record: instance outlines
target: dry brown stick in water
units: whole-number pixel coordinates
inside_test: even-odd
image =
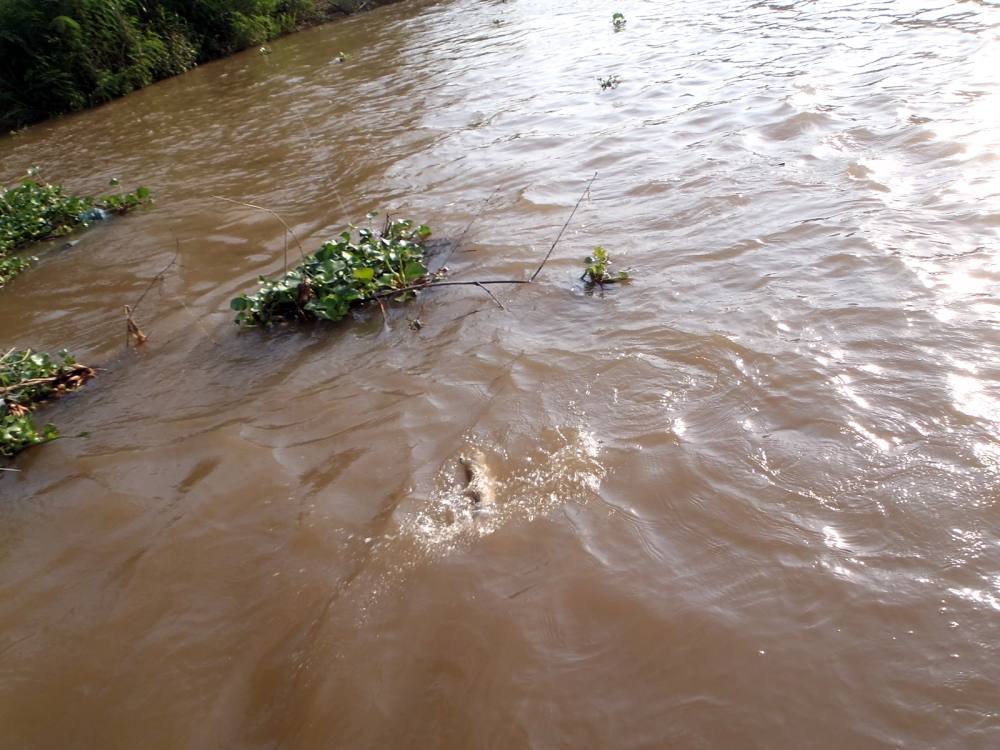
[[[505,310],[506,309],[496,296],[485,286],[480,282],[476,282],[476,286],[480,288],[488,295],[489,295],[501,310]]]
[[[180,241],[175,238],[176,247],[175,252],[168,263],[150,282],[137,301],[132,305],[125,305],[126,327],[125,347],[128,348],[130,341],[134,341],[136,346],[146,343],[148,338],[137,325],[133,317],[135,311],[155,284],[161,280],[178,259],[180,251]]]
[[[242,206],[267,212],[276,218],[282,225],[286,231],[285,239],[284,260],[284,269],[287,274],[287,237],[289,233],[292,236],[298,246],[303,262],[306,255],[300,241],[294,232],[281,216],[271,209],[262,206],[217,195],[210,195],[209,197]]]
[[[175,252],[166,266],[152,279],[138,299],[131,307],[133,312],[135,311],[155,284],[162,279],[165,275],[176,262],[180,252],[180,246],[179,239],[175,239]]]
[[[146,343],[148,338],[141,330],[135,322],[132,316],[133,308],[126,304],[124,307],[126,319],[126,337],[125,346],[128,347],[131,340],[137,347]]]
[[[385,332],[391,330],[388,319],[386,310],[384,305],[380,298],[375,300],[379,305],[382,314]]]
[[[470,286],[485,287],[485,285],[512,284],[528,284],[531,282],[526,279],[514,280],[516,279],[499,279],[497,280],[442,281],[430,281],[396,289],[375,293],[371,298],[377,299],[391,297],[408,292],[446,286]]]
[[[477,212],[466,226],[449,255],[460,249],[467,235],[475,223],[480,217],[488,205],[499,191],[501,187],[497,186],[482,204]]]
[[[579,207],[589,192],[598,175],[596,171],[589,181],[549,250],[534,273],[527,279],[499,279],[491,280],[447,281],[431,280],[401,288],[378,293],[372,296],[376,299],[390,297],[411,291],[415,291],[444,286],[456,286],[467,285],[480,287],[489,293],[485,288],[486,285],[505,284],[531,284],[544,267],[573,218]],[[494,302],[500,303],[494,296]]]
[[[38,378],[21,381],[12,385],[0,388],[0,394],[4,394],[25,388],[32,387],[38,385],[45,385],[55,383],[59,378],[53,375],[52,377]]]
[[[578,200],[549,250],[540,264],[528,281],[534,281],[541,271],[552,254],[565,231],[568,227],[581,203],[590,191],[591,186],[599,174],[595,170],[595,173],[587,184],[583,192]]]
[[[0,388],[0,394],[7,394],[25,388],[33,387],[39,385],[49,385],[62,386],[69,385],[71,390],[77,388],[84,382],[95,376],[95,371],[86,365],[76,364],[70,372],[48,377],[30,379]]]

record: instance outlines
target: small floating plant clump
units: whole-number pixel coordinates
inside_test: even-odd
[[[615,31],[620,31],[624,30],[627,22],[625,17],[623,13],[619,12],[615,12],[612,16],[612,24]]]
[[[612,262],[608,253],[602,246],[596,246],[592,254],[585,259],[586,269],[580,278],[590,287],[614,283],[627,283],[632,279],[627,271],[611,272],[609,268]]]
[[[18,351],[12,349],[0,358],[0,456],[9,457],[28,447],[50,441],[59,436],[57,428],[50,423],[38,428],[31,417],[31,412],[39,403],[80,387],[95,374],[91,368],[79,364],[67,351],[61,351],[54,357],[49,354],[30,350]]]
[[[437,278],[426,267],[422,243],[432,232],[426,225],[416,225],[412,220],[387,220],[381,232],[365,228],[343,232],[335,239],[324,244],[316,253],[306,256],[300,264],[277,279],[259,278],[260,289],[256,294],[238,296],[229,305],[237,314],[236,323],[243,326],[269,325],[281,321],[305,321],[315,319],[334,321],[344,318],[351,308],[368,301],[389,297],[404,299],[413,294],[412,288]]]
[[[620,75],[614,74],[604,78],[598,78],[602,90],[613,89],[617,88],[621,81]]]
[[[123,214],[151,200],[151,192],[142,186],[132,193],[110,194],[97,197],[67,195],[61,186],[34,181],[35,171],[30,171],[26,178],[16,187],[0,192],[0,287],[29,266],[33,259],[25,257],[15,257],[14,253],[31,243],[58,237],[105,218],[111,213]]]

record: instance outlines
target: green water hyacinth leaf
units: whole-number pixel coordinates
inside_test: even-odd
[[[354,278],[360,281],[372,281],[375,273],[375,268],[365,267],[367,268],[354,269],[353,274]]]
[[[427,274],[427,269],[422,262],[414,261],[410,261],[404,268],[404,276],[407,282],[414,282],[421,278]]]

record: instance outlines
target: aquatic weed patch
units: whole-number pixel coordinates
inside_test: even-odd
[[[495,285],[531,285],[542,271],[597,177],[596,171],[587,184],[549,249],[535,270],[527,278],[471,279],[454,280],[447,276],[447,268],[431,271],[427,265],[423,242],[432,232],[426,225],[417,225],[410,219],[392,221],[387,219],[381,232],[351,227],[310,255],[303,255],[301,264],[273,279],[259,277],[260,288],[257,293],[240,295],[230,301],[230,307],[237,313],[235,322],[242,326],[269,326],[277,322],[302,322],[312,320],[336,321],[345,317],[352,308],[374,300],[379,303],[386,321],[383,299],[408,300],[420,292],[445,287],[474,286],[487,294],[501,310],[507,309],[488,287]],[[630,280],[627,272],[609,273],[610,257],[599,246],[587,260],[588,266],[582,277],[589,287]],[[268,212],[281,222],[286,232],[286,255],[288,233],[299,243],[290,227],[272,209],[219,196],[212,196],[233,203]],[[411,330],[418,330],[423,326],[419,320],[410,320]],[[457,242],[458,247],[471,226],[471,222]]]
[[[18,351],[12,349],[0,358],[0,456],[11,456],[28,447],[50,441],[59,436],[57,428],[52,423],[37,427],[30,413],[42,402],[79,388],[94,375],[94,370],[79,363],[65,350],[55,355],[29,350]]]
[[[11,256],[19,250],[32,243],[62,236],[101,219],[107,214],[123,214],[151,200],[151,192],[143,186],[130,193],[108,194],[97,197],[68,195],[61,186],[40,182],[33,179],[33,172],[16,187],[0,192],[0,287],[29,266],[32,258]]]
[[[630,279],[629,273],[623,270],[616,273],[610,270],[612,261],[607,251],[601,246],[596,246],[591,255],[585,258],[586,267],[580,279],[586,283],[588,287],[601,286],[612,283],[628,283]]]
[[[616,89],[620,84],[622,79],[616,73],[605,78],[598,78],[600,84],[601,90]]]
[[[314,319],[336,321],[344,318],[352,307],[388,296],[404,297],[413,293],[412,287],[434,278],[427,268],[422,242],[431,235],[431,230],[408,219],[387,220],[380,233],[368,228],[344,230],[337,238],[326,243],[316,252],[303,258],[303,262],[276,279],[259,278],[260,289],[256,294],[239,296],[230,302],[230,307],[237,312],[236,322],[243,326],[270,325],[279,321],[304,321]]]

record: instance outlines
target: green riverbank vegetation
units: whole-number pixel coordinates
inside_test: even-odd
[[[0,357],[0,456],[9,457],[28,447],[50,441],[60,436],[57,429],[52,423],[39,427],[32,418],[31,413],[40,403],[80,387],[95,374],[92,369],[78,363],[64,350],[55,356],[30,350],[19,351],[11,349]]]
[[[254,46],[284,33],[386,2],[373,0],[0,0],[0,132],[15,129],[53,115],[83,109],[124,95],[160,79],[179,74],[203,62]]]
[[[17,186],[0,192],[0,289],[16,275],[28,267],[33,259],[15,253],[32,243],[62,236],[104,218],[109,214],[122,214],[150,201],[152,193],[142,186],[132,193],[108,194],[97,197],[69,195],[59,186],[37,181],[33,171]]]

